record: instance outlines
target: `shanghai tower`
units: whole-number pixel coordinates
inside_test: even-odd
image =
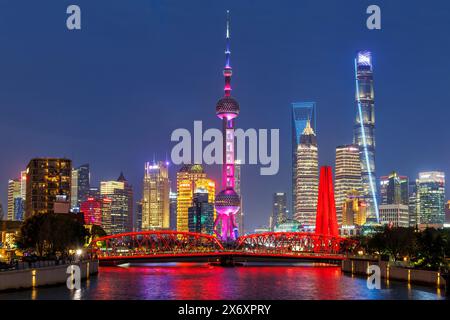
[[[229,11],[227,11],[226,32],[225,66],[223,70],[223,74],[225,79],[224,93],[224,97],[219,100],[216,105],[216,115],[222,120],[223,150],[222,177],[222,191],[217,194],[215,200],[215,205],[217,213],[217,217],[214,226],[214,231],[221,241],[233,241],[237,239],[238,235],[238,229],[235,216],[240,207],[240,196],[234,191],[235,183],[235,159],[234,152],[235,148],[234,143],[235,118],[238,116],[240,109],[238,102],[231,96],[231,82],[232,70],[230,62],[230,24]]]
[[[356,101],[357,107],[357,113],[354,128],[354,144],[358,146],[359,150],[361,165],[361,172],[363,192],[369,206],[369,218],[375,218],[379,222],[379,217],[377,201],[377,193],[375,167],[375,123],[374,100],[373,75],[372,56],[370,51],[359,51],[355,60]]]

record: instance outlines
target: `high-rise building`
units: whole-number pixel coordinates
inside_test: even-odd
[[[177,193],[175,192],[170,191],[169,197],[170,205],[170,229],[172,230],[176,230],[177,228]]]
[[[54,213],[54,205],[57,195],[65,195],[70,204],[71,196],[71,177],[72,165],[71,160],[62,158],[35,158],[30,161],[27,167],[26,186],[26,195],[25,218],[29,217],[36,214],[47,213]]]
[[[170,185],[168,169],[168,165],[161,161],[160,162],[151,164],[148,161],[145,165],[145,168],[143,184],[143,194],[141,202],[142,204],[142,230],[153,230],[168,229],[170,226],[170,204],[169,199],[170,189]]]
[[[90,186],[90,173],[89,164],[84,164],[76,168],[72,168],[71,189],[71,204],[72,210],[76,211],[79,209],[82,202],[86,201],[89,196]]]
[[[140,201],[136,202],[135,218],[134,221],[134,227],[133,231],[138,232],[142,231],[142,203],[143,202]]]
[[[235,164],[235,188],[234,188],[237,194],[239,195],[240,199],[240,207],[237,213],[236,214],[236,222],[238,226],[238,231],[241,236],[245,233],[244,226],[244,217],[242,200],[241,189],[241,161],[236,159]]]
[[[101,226],[102,224],[102,201],[98,199],[92,197],[88,197],[85,201],[81,202],[80,207],[80,212],[82,212],[84,216],[84,218],[85,224],[90,225],[96,225]]]
[[[423,172],[419,173],[419,178],[417,181],[418,215],[418,223],[424,225],[443,225],[445,218],[445,176],[444,172],[431,171],[433,172]]]
[[[357,191],[353,191],[352,193],[348,194],[342,206],[342,226],[361,226],[365,224],[367,216],[366,207],[367,207],[365,201]]]
[[[380,177],[380,190],[381,204],[398,204],[409,205],[409,182],[408,177],[404,176],[400,176],[394,171],[388,176],[384,176]]]
[[[317,132],[316,121],[316,102],[295,102],[291,104],[292,110],[292,122],[291,126],[292,132],[292,205],[291,212],[296,212],[296,193],[297,183],[296,178],[297,154],[298,146],[300,143],[300,137],[306,127],[307,122],[309,119],[310,125],[315,132]]]
[[[209,202],[209,198],[208,191],[203,188],[199,188],[194,191],[193,197],[193,201],[192,206],[188,208],[188,224],[189,232],[192,232],[208,234],[213,234],[214,230],[214,203]]]
[[[288,219],[287,212],[287,194],[278,192],[273,194],[273,202],[272,207],[273,205],[272,215],[273,223],[272,227],[275,228],[275,226],[279,225],[286,221]]]
[[[336,212],[339,225],[343,224],[343,206],[348,196],[352,196],[348,199],[353,203],[355,199],[355,192],[362,195],[361,163],[360,164],[359,149],[357,145],[343,145],[336,148],[335,171],[335,196]],[[359,202],[362,199],[358,199]]]
[[[131,231],[131,227],[129,215],[132,215],[132,207],[130,211],[130,190],[126,188],[126,181],[121,174],[118,181],[102,181],[100,184],[100,194],[103,199],[102,225],[105,230],[108,229],[107,233],[115,234]]]
[[[418,224],[418,208],[417,187],[417,181],[410,181],[408,185],[408,193],[409,197],[408,201],[409,213],[409,226],[412,227],[416,227]]]
[[[396,227],[409,227],[409,209],[408,205],[400,204],[381,204],[379,208],[380,218],[380,223],[385,224]]]
[[[209,202],[214,202],[215,188],[215,182],[207,178],[202,166],[198,164],[192,165],[184,165],[177,173],[177,221],[176,228],[177,230],[186,232],[189,230],[188,223],[188,210],[192,205],[194,191],[198,188],[204,188],[208,190],[208,194],[210,198]]]
[[[308,120],[307,124],[300,138],[300,142],[298,146],[297,155],[296,178],[296,202],[294,215],[294,219],[306,226],[314,226],[316,222],[316,214],[318,195],[319,176],[318,175],[318,149],[316,136]]]
[[[369,217],[379,219],[377,196],[377,186],[375,170],[375,119],[373,75],[372,54],[368,51],[359,51],[355,60],[356,94],[356,99],[357,109],[354,127],[354,139],[353,143],[359,146],[362,175],[363,190],[368,205]]]
[[[230,22],[229,11],[227,11],[226,34],[225,66],[223,70],[223,75],[225,79],[224,93],[224,97],[219,100],[216,105],[216,114],[222,122],[223,148],[222,179],[222,190],[216,195],[215,202],[215,208],[217,212],[217,219],[214,224],[215,228],[215,234],[223,241],[235,240],[238,236],[238,228],[236,222],[236,215],[240,208],[241,200],[235,189],[235,141],[234,133],[235,127],[235,119],[239,115],[240,107],[236,99],[231,96],[231,85],[232,69],[230,61],[231,52],[230,49]]]
[[[21,194],[21,184],[20,180],[16,179],[10,179],[8,182],[8,196],[7,219],[10,220],[23,220],[23,200]]]
[[[133,229],[134,221],[133,222],[134,216],[134,198],[132,185],[128,182],[126,178],[124,176],[122,171],[117,181],[125,183],[124,184],[124,188],[128,203],[128,219],[127,223],[126,228],[127,231],[131,231]]]

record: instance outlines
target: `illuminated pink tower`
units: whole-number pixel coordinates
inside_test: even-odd
[[[232,69],[230,63],[230,26],[229,11],[227,11],[226,32],[226,47],[225,54],[226,60],[223,74],[225,79],[224,96],[217,102],[216,109],[217,116],[222,120],[223,128],[223,154],[222,177],[222,191],[217,194],[215,200],[215,206],[217,213],[217,217],[214,226],[215,234],[223,241],[234,241],[238,236],[238,229],[235,219],[235,215],[238,211],[240,207],[240,197],[235,191],[234,164],[235,160],[234,153],[235,148],[234,143],[234,130],[235,126],[234,119],[238,116],[240,108],[238,103],[235,99],[231,97],[231,83]]]

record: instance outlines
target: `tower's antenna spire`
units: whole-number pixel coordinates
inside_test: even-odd
[[[231,82],[232,70],[230,60],[231,53],[230,48],[230,14],[229,10],[227,10],[226,21],[226,42],[225,59],[226,57],[225,67],[223,72],[225,79],[225,86],[224,90],[225,92],[225,96],[230,96],[231,94]]]

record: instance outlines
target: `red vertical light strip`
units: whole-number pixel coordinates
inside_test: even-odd
[[[320,172],[319,190],[318,199],[316,217],[316,234],[336,236],[338,235],[338,229],[336,213],[333,184],[331,167],[327,166],[322,166]]]

